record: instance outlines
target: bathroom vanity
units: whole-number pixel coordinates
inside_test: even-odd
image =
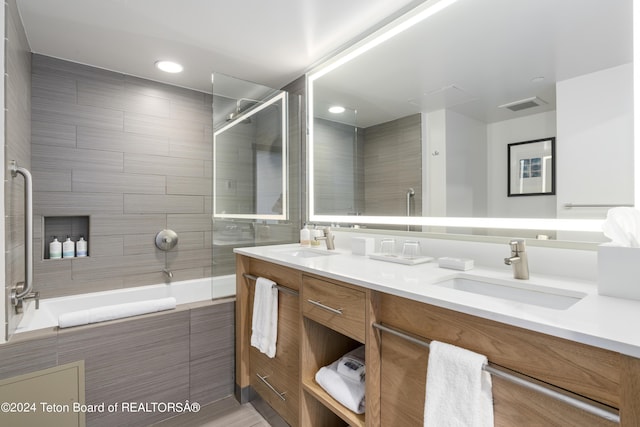
[[[510,272],[478,268],[467,274],[439,268],[433,263],[417,266],[409,266],[386,263],[347,253],[317,252],[294,245],[237,249],[236,356],[236,391],[239,398],[248,400],[247,388],[251,387],[292,426],[420,426],[423,422],[429,340],[438,340],[486,355],[492,373],[495,425],[630,426],[640,424],[640,345],[635,344],[635,333],[616,329],[616,324],[638,312],[640,303],[598,296],[594,284],[535,276],[524,288],[537,286],[551,296],[533,304],[515,301],[510,297],[492,297],[456,288],[451,281],[473,277],[481,289],[483,280],[508,285]],[[315,381],[315,372],[362,344],[366,345],[366,413],[359,416],[345,408],[322,389]],[[267,277],[280,285],[278,338],[276,357],[270,360],[250,346],[253,287],[255,277]],[[556,306],[555,297],[570,299]]]

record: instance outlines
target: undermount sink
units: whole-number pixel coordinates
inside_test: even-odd
[[[327,256],[336,254],[336,252],[331,252],[327,250],[308,248],[301,248],[297,249],[289,250],[279,252],[287,255],[298,258],[311,258]]]
[[[468,277],[456,277],[435,283],[435,285],[481,295],[559,310],[566,310],[586,296],[586,294],[580,292],[545,286],[538,285],[529,282],[515,283],[484,278]]]

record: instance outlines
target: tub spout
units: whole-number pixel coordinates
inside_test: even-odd
[[[169,277],[167,278],[173,278],[173,273],[169,270],[166,268],[165,268],[161,271],[167,276]]]

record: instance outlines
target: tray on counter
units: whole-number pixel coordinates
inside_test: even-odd
[[[410,257],[404,257],[400,255],[392,254],[386,254],[375,253],[368,255],[371,259],[402,264],[407,265],[413,265],[425,263],[433,261],[436,258],[427,256],[423,256],[408,258]]]

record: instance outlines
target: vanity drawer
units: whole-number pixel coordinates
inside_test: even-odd
[[[253,388],[274,410],[292,426],[298,425],[299,387],[298,360],[284,359],[277,357],[272,359],[252,347],[250,351],[250,381]]]
[[[364,344],[366,335],[365,320],[365,292],[346,286],[308,276],[303,276],[302,311],[304,316],[358,341]]]

